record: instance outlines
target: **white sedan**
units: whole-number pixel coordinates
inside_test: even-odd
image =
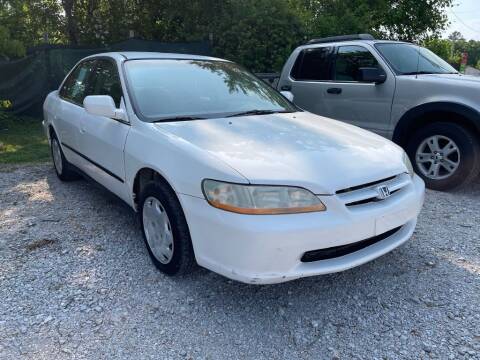
[[[167,274],[186,273],[196,264],[236,280],[257,284],[276,283],[303,277],[345,270],[372,260],[394,249],[412,236],[424,197],[424,183],[414,172],[403,150],[391,142],[359,128],[303,111],[253,75],[234,63],[216,58],[177,54],[124,52],[100,54],[83,59],[70,72],[58,90],[49,94],[44,105],[44,127],[50,141],[55,170],[61,180],[71,180],[82,174],[97,181],[126,202],[139,213],[146,245],[154,265]]]

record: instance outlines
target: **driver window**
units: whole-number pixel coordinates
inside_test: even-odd
[[[95,68],[93,76],[88,95],[108,95],[112,97],[114,101],[117,108],[121,107],[120,106],[121,99],[123,95],[119,76],[116,64],[112,61],[103,59],[99,59]]]
[[[86,90],[88,86],[88,82],[91,75],[93,71],[94,61],[92,60],[88,60],[78,65],[74,71],[70,75],[65,82],[60,91],[60,97],[64,99],[72,102],[78,105],[83,106],[83,101],[86,95]]]
[[[359,46],[341,46],[338,50],[335,66],[335,80],[344,81],[360,81],[359,68],[365,67],[374,68],[381,68],[373,55],[366,48]]]

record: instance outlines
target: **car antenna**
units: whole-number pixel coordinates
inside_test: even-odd
[[[416,75],[416,79],[418,79],[419,66],[420,56],[420,47],[417,45],[416,44],[417,48],[417,60]]]

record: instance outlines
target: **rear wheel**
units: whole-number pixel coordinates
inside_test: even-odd
[[[69,181],[74,180],[79,178],[79,175],[72,169],[72,165],[66,160],[62,150],[59,142],[55,134],[52,134],[51,139],[51,154],[54,165],[55,170],[57,175],[60,180],[65,181]]]
[[[469,183],[479,175],[480,171],[480,148],[478,140],[475,135],[469,130],[455,123],[439,122],[427,125],[414,133],[407,147],[407,151],[415,168],[416,173],[423,178],[427,187],[436,190],[448,190],[460,187]]]

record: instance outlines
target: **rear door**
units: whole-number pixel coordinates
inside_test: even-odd
[[[121,197],[126,196],[124,158],[124,146],[131,125],[126,121],[113,119],[102,116],[92,115],[84,110],[80,126],[79,150],[84,157],[84,164],[87,174]],[[112,97],[117,108],[124,108],[123,92],[116,62],[110,58],[97,58],[86,95],[108,95]]]
[[[53,119],[54,128],[60,141],[64,153],[68,161],[77,166],[81,166],[81,158],[77,153],[79,146],[80,126],[84,115],[83,102],[88,84],[89,79],[92,73],[95,62],[94,60],[86,60],[76,66],[64,82],[59,92],[60,101]]]
[[[332,110],[328,102],[329,98],[327,91],[331,86],[332,74],[332,59],[334,47],[330,46],[319,46],[321,47],[308,48],[300,51],[291,70],[290,74],[284,77],[280,86],[280,90],[291,91],[294,95],[294,102],[300,107],[308,111],[325,116],[332,116]]]
[[[329,113],[332,118],[347,122],[387,136],[389,132],[391,108],[395,89],[395,78],[386,66],[381,65],[378,58],[366,47],[361,45],[339,45],[336,51],[333,69],[333,80],[329,85],[326,95],[326,103],[328,103]],[[386,82],[379,84],[368,82],[362,82],[359,77],[359,70],[363,67],[375,67],[387,74]],[[333,92],[328,89],[338,89]]]

